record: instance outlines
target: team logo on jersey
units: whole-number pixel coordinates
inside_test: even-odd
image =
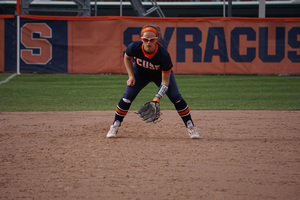
[[[139,58],[134,57],[135,61],[136,59],[136,64],[144,68],[152,70],[158,70],[160,69],[160,65],[155,65],[148,61],[144,60],[143,60]]]

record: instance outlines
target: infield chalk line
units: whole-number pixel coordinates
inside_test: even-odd
[[[0,85],[6,83],[17,75],[18,74],[14,74],[8,77],[8,78],[3,81],[0,82]]]

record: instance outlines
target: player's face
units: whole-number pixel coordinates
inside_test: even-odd
[[[150,31],[148,31],[144,33],[142,37],[142,41],[144,45],[144,50],[148,53],[153,53],[155,50],[155,45],[157,41],[157,37],[156,34]]]

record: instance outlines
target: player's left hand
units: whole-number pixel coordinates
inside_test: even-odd
[[[142,106],[141,107],[137,112],[144,121],[149,122],[154,122],[159,119],[160,115],[161,115],[160,110],[160,106],[158,102],[154,101],[149,101],[151,102],[148,102]]]

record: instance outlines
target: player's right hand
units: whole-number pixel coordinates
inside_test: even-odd
[[[128,80],[127,79],[127,84],[128,86],[132,86],[135,85],[135,77],[134,76],[130,76]]]

